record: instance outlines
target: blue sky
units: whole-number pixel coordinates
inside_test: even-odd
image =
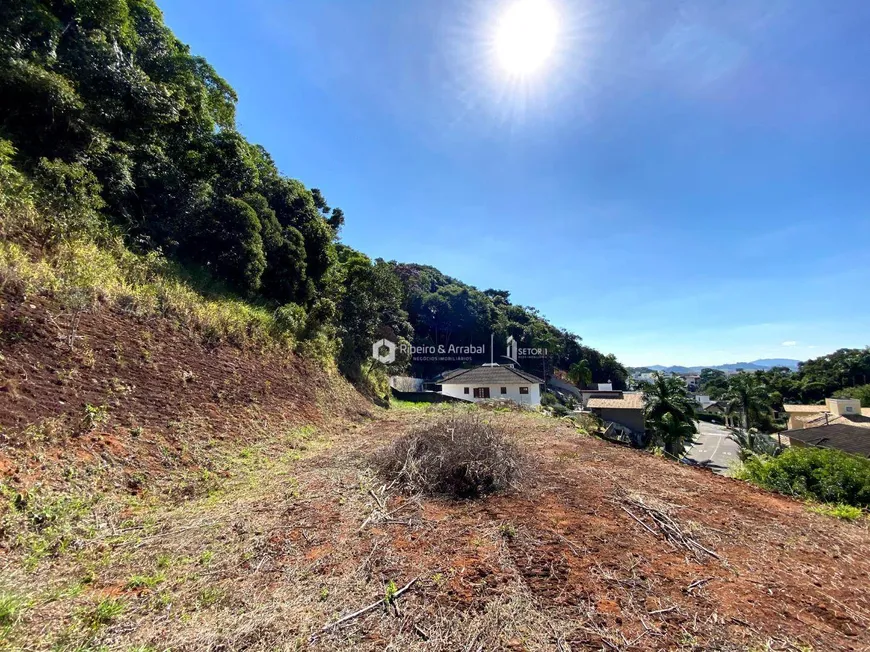
[[[692,3],[682,0],[552,1],[561,22],[554,56],[538,74],[520,83],[502,73],[492,53],[493,27],[508,0],[232,1],[158,0],[170,28],[198,54],[205,56],[239,93],[238,124],[244,135],[269,149],[283,172],[322,189],[328,201],[347,213],[343,241],[374,257],[430,264],[475,286],[509,289],[515,302],[538,307],[550,320],[581,335],[587,344],[616,355],[627,364],[714,364],[766,357],[812,358],[839,348],[870,345],[870,17],[866,0],[736,0]]]

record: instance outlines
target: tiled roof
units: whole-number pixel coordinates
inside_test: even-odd
[[[825,405],[811,405],[789,404],[783,406],[786,413],[815,413],[820,414],[828,410]]]
[[[859,427],[854,425],[836,424],[796,430],[790,430],[783,433],[792,440],[797,440],[813,446],[837,449],[850,453],[870,457],[870,431],[866,428]]]
[[[587,408],[635,409],[644,409],[642,393],[625,393],[622,398],[600,398],[594,397],[590,398],[587,404]]]
[[[467,369],[459,369],[448,372],[437,382],[441,384],[490,385],[523,385],[544,383],[542,379],[518,369],[505,366],[481,367]]]
[[[857,427],[870,428],[870,417],[861,415],[845,415],[835,416],[827,413],[802,420],[805,424],[805,428],[810,428],[828,425],[842,424],[849,425],[853,425]]]

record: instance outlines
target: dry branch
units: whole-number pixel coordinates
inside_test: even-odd
[[[703,558],[701,552],[717,559],[721,559],[719,555],[706,547],[684,532],[678,523],[668,514],[645,503],[641,500],[625,495],[621,499],[641,512],[651,523],[640,517],[627,507],[623,505],[619,506],[648,531],[657,537],[659,532],[666,541],[676,548],[683,548],[694,554],[699,559]]]
[[[316,634],[311,637],[312,641],[319,635],[324,633],[344,623],[352,620],[384,604],[384,599],[380,599],[375,602],[354,612],[343,617],[336,621],[325,626]],[[394,603],[396,599],[412,587],[420,577],[415,577],[407,584],[392,595],[390,599],[390,603]]]

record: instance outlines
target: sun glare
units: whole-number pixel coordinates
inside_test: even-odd
[[[551,55],[555,46],[558,33],[558,20],[555,10],[548,0],[513,0],[500,19],[496,28],[495,47],[499,62],[508,74],[525,77],[539,70]]]

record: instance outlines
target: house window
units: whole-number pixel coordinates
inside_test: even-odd
[[[502,395],[506,395],[507,393],[507,389],[506,387],[502,387],[500,388],[500,392]]]
[[[478,388],[474,388],[474,398],[481,399],[486,399],[490,398],[490,394],[489,387],[482,387]]]
[[[469,387],[464,387],[464,394],[469,394]]]
[[[528,395],[529,393],[529,387],[520,387],[519,389],[519,393],[522,395]]]

